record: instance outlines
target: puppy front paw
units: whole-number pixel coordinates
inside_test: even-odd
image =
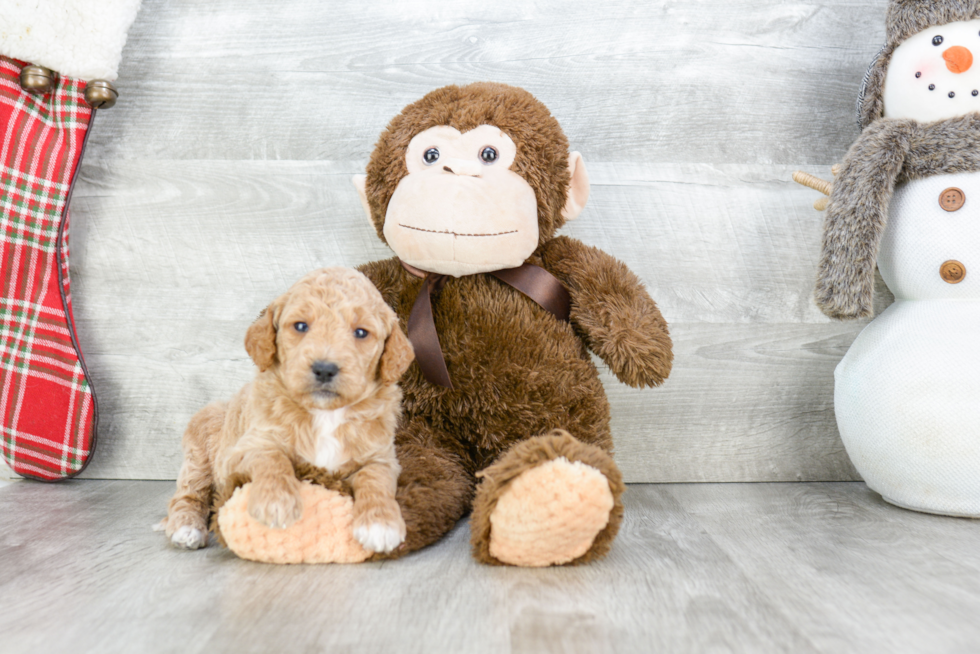
[[[367,550],[380,553],[389,553],[395,549],[404,542],[406,535],[406,527],[397,503],[393,499],[368,507],[359,507],[356,500],[354,507],[353,531],[355,539]]]
[[[285,529],[301,518],[303,511],[303,504],[300,495],[300,482],[294,478],[272,481],[266,480],[254,482],[249,495],[248,510],[250,516],[259,522],[271,528]]]
[[[205,547],[208,541],[208,537],[207,532],[189,525],[185,525],[178,528],[169,539],[173,546],[183,549],[194,550]]]
[[[207,546],[208,542],[206,515],[194,510],[190,510],[186,508],[171,511],[166,519],[154,526],[155,531],[164,531],[171,545],[181,549],[195,550]]]

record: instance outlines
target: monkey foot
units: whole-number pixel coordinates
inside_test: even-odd
[[[585,554],[592,545],[596,536],[608,523],[614,500],[606,478],[601,472],[580,462],[559,458],[527,471],[516,478],[498,500],[496,508],[490,516],[491,530],[489,549],[491,555],[502,562],[522,566],[537,567],[567,563]]]
[[[485,471],[484,480],[474,502],[473,529],[474,555],[483,562],[535,567],[583,562],[603,555],[610,547],[622,516],[622,506],[618,500],[623,488],[619,473],[608,454],[599,448],[582,444],[563,431],[521,443],[502,457],[501,461]]]
[[[351,497],[304,481],[300,492],[304,508],[302,517],[286,529],[272,529],[258,522],[248,514],[248,495],[252,484],[247,484],[235,490],[234,494],[220,509],[217,518],[222,537],[233,552],[241,558],[268,563],[354,563],[366,560],[370,555],[353,536],[353,503]]]

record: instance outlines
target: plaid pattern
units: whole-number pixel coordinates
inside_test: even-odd
[[[68,200],[92,113],[83,96],[85,82],[60,76],[56,89],[42,96],[26,93],[19,84],[20,62],[0,56],[0,272],[0,449],[6,462],[20,475],[45,480],[55,480],[77,475],[86,465],[95,446],[96,404],[76,339],[71,309],[68,269]]]

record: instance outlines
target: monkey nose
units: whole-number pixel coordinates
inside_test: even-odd
[[[968,48],[961,46],[952,46],[944,51],[942,55],[946,63],[947,68],[954,73],[963,73],[971,68],[973,61],[973,57],[971,52]]]
[[[468,176],[479,177],[483,171],[483,167],[480,163],[468,161],[464,159],[451,159],[444,162],[442,169],[445,172],[460,176]]]

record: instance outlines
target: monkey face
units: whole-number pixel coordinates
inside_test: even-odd
[[[930,27],[908,38],[895,49],[888,66],[883,92],[884,116],[891,118],[910,118],[923,123],[956,117],[980,110],[980,62],[974,62],[974,55],[980,55],[980,18]]]
[[[506,133],[491,125],[483,125],[462,133],[447,124],[425,129],[411,139],[405,154],[408,173],[399,182],[388,204],[383,231],[387,243],[403,261],[422,270],[455,276],[519,267],[533,253],[538,243],[538,210],[535,192],[525,179],[511,169],[517,153],[517,146]]]

